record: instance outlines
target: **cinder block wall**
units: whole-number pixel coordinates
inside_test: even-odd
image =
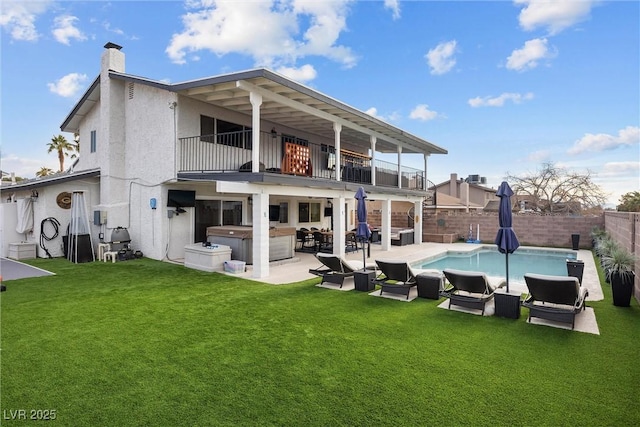
[[[588,216],[580,217],[553,215],[513,215],[513,227],[519,240],[522,245],[558,247],[572,247],[571,234],[580,234],[579,248],[589,249],[592,247],[590,234],[593,227],[604,227],[604,221],[602,216]],[[436,215],[430,212],[424,214],[423,233],[450,234],[455,234],[458,239],[466,240],[469,235],[469,230],[471,225],[473,239],[477,238],[478,225],[480,230],[479,236],[481,241],[492,243],[497,233],[499,226],[497,213],[459,213],[448,215],[440,214]]]
[[[606,211],[604,216],[605,228],[608,233],[621,245],[636,255],[636,258],[640,258],[640,213],[624,212],[612,212]],[[636,262],[635,269],[634,297],[640,302],[640,278],[638,272],[640,266]]]

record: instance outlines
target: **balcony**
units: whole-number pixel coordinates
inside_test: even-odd
[[[302,180],[330,180],[337,181],[336,172],[340,171],[340,181],[361,184],[372,185],[372,170],[375,170],[375,186],[398,188],[398,177],[401,176],[401,189],[426,192],[426,182],[423,171],[403,166],[399,172],[396,164],[378,160],[373,161],[368,155],[348,150],[342,150],[339,161],[333,146],[317,144],[290,136],[261,131],[260,135],[259,172],[266,175],[272,174],[293,176]],[[197,174],[206,175],[215,175],[217,180],[225,180],[220,174],[235,174],[252,172],[252,130],[181,138],[178,143],[178,174],[192,177]]]

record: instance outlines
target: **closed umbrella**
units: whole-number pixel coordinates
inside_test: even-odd
[[[519,242],[515,233],[512,227],[512,211],[510,197],[514,194],[507,182],[503,181],[500,186],[496,194],[500,199],[499,209],[498,213],[499,219],[499,229],[495,241],[499,251],[505,254],[506,270],[506,291],[509,292],[509,266],[508,255],[516,250],[519,246]]]
[[[367,223],[367,213],[366,204],[365,200],[367,196],[363,188],[364,187],[359,187],[354,197],[357,199],[357,217],[358,223],[356,231],[356,240],[363,242],[363,269],[366,262],[366,256],[364,248],[364,242],[368,241],[371,235],[369,227]]]

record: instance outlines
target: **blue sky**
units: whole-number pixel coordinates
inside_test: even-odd
[[[452,172],[463,178],[473,173],[487,177],[487,185],[497,188],[505,176],[533,173],[546,161],[579,172],[592,172],[594,181],[610,194],[609,203],[616,204],[621,194],[640,189],[640,1],[547,0],[483,1],[310,1],[290,0],[214,1],[4,1],[0,2],[1,65],[1,169],[31,178],[43,166],[58,170],[57,156],[46,153],[46,144],[61,131],[59,126],[98,73],[103,44],[110,41],[123,46],[127,73],[173,83],[263,66],[283,74],[449,150],[449,154],[430,157],[428,177],[434,184],[447,180]],[[407,159],[421,169],[422,161],[419,157]]]

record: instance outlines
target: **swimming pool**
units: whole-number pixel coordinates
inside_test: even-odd
[[[495,246],[483,246],[471,252],[450,251],[432,258],[413,263],[412,267],[416,269],[431,269],[442,270],[446,268],[458,269],[468,271],[482,271],[488,276],[505,277],[506,272],[505,265],[505,255],[500,253]],[[573,260],[577,259],[577,252],[565,250],[554,250],[527,248],[520,248],[515,252],[509,255],[509,281],[524,284],[524,273],[532,273],[567,276],[566,259]]]

